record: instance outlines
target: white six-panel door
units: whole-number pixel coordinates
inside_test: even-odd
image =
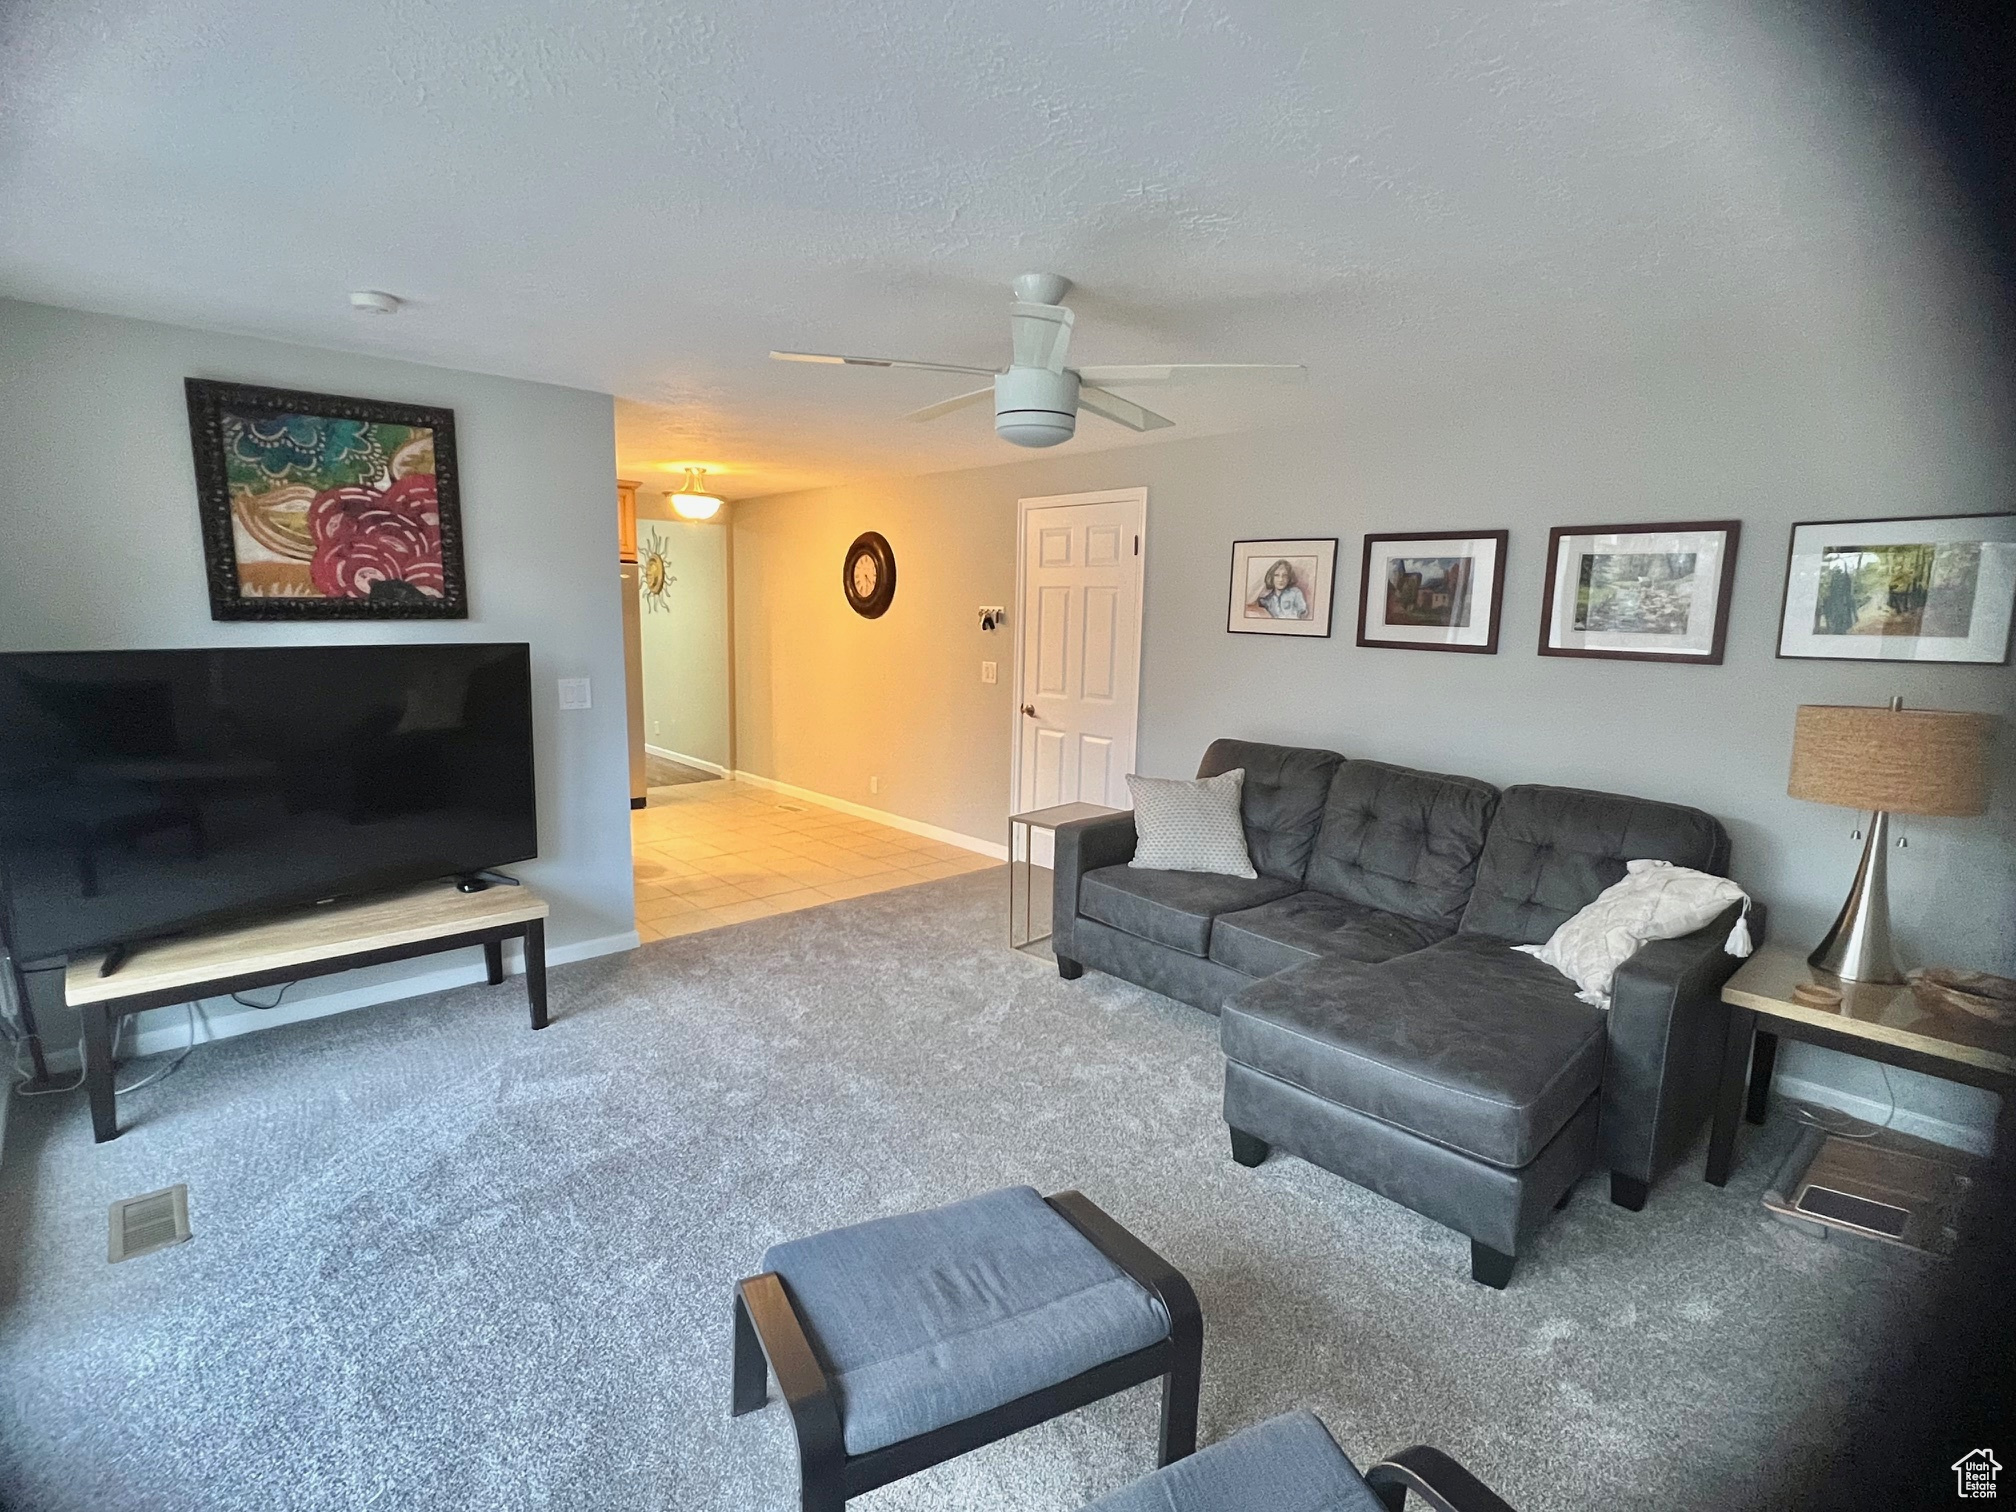
[[[1020,812],[1080,801],[1120,808],[1131,806],[1124,777],[1134,769],[1138,708],[1146,490],[1129,490],[1022,500],[1015,803]],[[1039,837],[1036,864],[1049,865],[1047,835]]]

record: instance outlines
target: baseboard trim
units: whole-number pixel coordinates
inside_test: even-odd
[[[647,743],[643,746],[647,754],[709,772],[720,777],[727,778],[732,775],[728,767],[714,762]]]
[[[734,780],[813,803],[1002,861],[1009,859],[1006,844],[985,840],[959,832],[745,771],[735,771]]]
[[[409,976],[283,1003],[272,1011],[250,1010],[231,1002],[232,1012],[215,1016],[199,1011],[196,1017],[196,1045],[487,981],[481,958],[473,962],[437,967]],[[125,1040],[132,1053],[147,1055],[179,1050],[188,1042],[185,1009],[172,1007],[149,1011],[140,1017],[158,1021]],[[548,948],[547,965],[551,967],[639,948],[642,937],[633,930]],[[75,1045],[44,1047],[51,1071],[75,1072],[81,1065]],[[522,975],[522,961],[516,941],[505,944],[506,974]]]
[[[1881,1125],[1888,1116],[1891,1130],[1982,1156],[1991,1154],[1994,1131],[1934,1117],[1897,1106],[1893,1117],[1888,1103],[1849,1093],[1823,1083],[1780,1075],[1774,1079],[1773,1090],[1780,1096],[1837,1110],[1864,1122]]]

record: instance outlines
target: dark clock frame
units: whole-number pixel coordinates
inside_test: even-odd
[[[860,535],[852,542],[843,556],[842,573],[843,592],[850,607],[866,619],[879,618],[891,605],[896,589],[896,563],[892,548],[886,538],[877,532],[869,531]],[[876,562],[877,576],[875,592],[865,597],[857,594],[854,583],[854,565],[864,554]]]

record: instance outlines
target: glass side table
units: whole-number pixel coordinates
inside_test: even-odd
[[[1011,815],[1009,819],[1009,948],[1020,950],[1049,938],[1051,931],[1047,927],[1040,933],[1034,932],[1033,899],[1036,866],[1035,839],[1037,832],[1052,833],[1062,824],[1124,812],[1097,804],[1077,802]],[[1021,909],[1018,927],[1018,900]]]

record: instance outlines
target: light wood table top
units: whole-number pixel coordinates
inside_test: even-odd
[[[1798,950],[1768,945],[1751,956],[1726,982],[1721,993],[1724,1002],[1753,1010],[1763,1018],[1816,1025],[1878,1044],[1889,1044],[1955,1063],[2016,1075],[2016,1028],[1995,1025],[1958,1009],[1927,1007],[1910,987],[1847,982],[1811,967]],[[1820,1007],[1793,1001],[1792,989],[1803,982],[1840,989],[1844,998],[1838,1007]]]
[[[135,948],[112,976],[99,976],[102,953],[71,961],[65,977],[66,1002],[75,1007],[315,962],[547,917],[547,902],[524,886],[493,886],[479,893],[460,893],[451,880],[441,880],[391,894],[312,907],[245,926],[178,937]]]

